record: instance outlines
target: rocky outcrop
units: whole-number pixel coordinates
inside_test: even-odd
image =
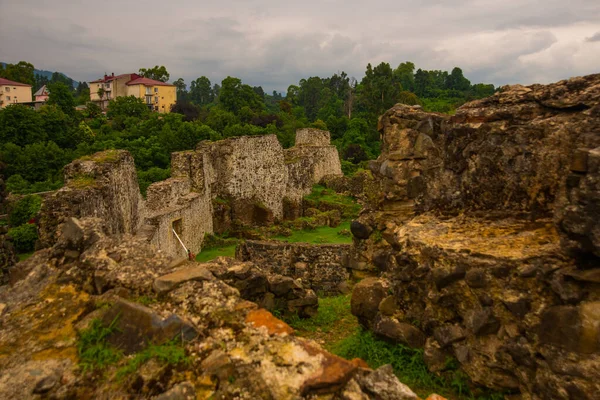
[[[315,245],[306,243],[289,243],[277,241],[258,241],[248,240],[236,246],[236,259],[243,261],[251,261],[268,271],[298,280],[304,285],[316,292],[327,294],[337,294],[347,292],[349,289],[347,281],[351,277],[346,266],[347,261],[346,256],[351,246],[350,244]]]
[[[356,286],[351,303],[362,324],[387,339],[422,349],[430,371],[442,371],[449,357],[454,358],[475,384],[519,394],[523,399],[592,399],[600,389],[600,318],[598,233],[600,229],[598,151],[600,144],[600,74],[545,85],[504,87],[492,97],[465,104],[452,116],[422,112],[421,108],[397,105],[380,117],[379,126],[383,136],[382,154],[370,167],[381,189],[381,201],[363,213],[351,226],[355,239],[353,258],[380,270],[380,278]]]
[[[48,247],[55,243],[60,232],[58,226],[69,217],[83,218],[88,217],[98,217],[107,221],[106,228],[110,234],[135,234],[143,222],[143,201],[140,192],[133,158],[129,152],[122,150],[108,150],[75,161],[68,165],[64,169],[65,186],[49,197],[45,198],[40,214],[39,231],[41,247]]]
[[[325,352],[316,343],[293,336],[293,329],[267,311],[241,297],[261,293],[239,283],[262,280],[250,263],[222,260],[202,265],[193,263],[182,265],[169,264],[167,257],[154,252],[149,244],[131,235],[113,236],[100,218],[67,219],[54,247],[37,252],[27,261],[17,264],[12,286],[0,286],[0,355],[0,397],[13,399],[50,398],[58,399],[89,398],[110,398],[279,399],[323,398],[356,399],[417,399],[416,395],[396,378],[388,365],[372,371],[359,359],[349,361]],[[288,299],[299,289],[282,277],[275,279],[266,274],[270,292]],[[98,347],[85,353],[88,345],[111,346],[129,357],[119,357],[118,353],[97,352]],[[91,374],[91,357],[103,357],[104,371]],[[81,340],[91,329],[96,329],[94,339]],[[169,358],[166,348],[177,352]]]

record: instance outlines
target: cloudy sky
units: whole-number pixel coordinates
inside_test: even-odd
[[[450,69],[458,65],[472,82],[511,83],[548,83],[573,76],[600,72],[600,0],[455,0],[451,1],[433,0],[306,0],[294,2],[275,0],[0,0],[0,61],[13,63],[23,60],[33,63],[38,69],[59,70],[77,80],[92,80],[106,73],[136,72],[140,67],[166,65],[172,80],[183,77],[187,83],[204,74],[214,83],[229,75],[241,78],[245,83],[262,86],[267,90],[286,90],[287,86],[309,76],[328,76],[342,70],[360,80],[368,63],[389,62],[394,67],[407,60],[424,69]]]

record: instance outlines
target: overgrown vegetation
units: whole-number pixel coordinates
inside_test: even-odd
[[[233,77],[227,77],[216,85],[203,76],[192,81],[189,88],[181,78],[174,80],[178,99],[170,115],[151,113],[142,99],[131,97],[118,97],[110,101],[106,116],[97,105],[89,102],[89,88],[82,81],[74,90],[72,80],[57,72],[50,79],[34,75],[34,65],[23,61],[0,69],[0,77],[34,85],[33,91],[47,83],[51,95],[48,102],[37,111],[21,105],[12,105],[0,111],[0,161],[7,166],[4,172],[8,190],[13,193],[31,193],[57,189],[62,185],[62,168],[74,159],[108,149],[125,149],[133,154],[143,192],[150,183],[167,177],[171,152],[193,149],[200,140],[217,140],[234,136],[275,134],[284,148],[294,145],[295,131],[300,128],[311,127],[329,130],[339,151],[344,173],[351,173],[366,166],[366,161],[377,156],[380,148],[379,135],[376,128],[378,116],[396,103],[421,104],[429,110],[451,113],[459,105],[466,101],[491,95],[494,91],[493,85],[471,84],[457,67],[450,72],[420,70],[411,62],[401,63],[396,69],[384,62],[376,66],[367,65],[364,77],[359,81],[343,72],[327,77],[309,77],[289,86],[285,96],[278,92],[266,93],[261,86],[252,87]],[[170,78],[167,69],[159,66],[149,69],[140,68],[140,73],[163,80]],[[85,111],[75,111],[75,104],[86,104]]]
[[[184,363],[185,364],[189,363],[189,359],[185,353],[185,349],[179,344],[173,341],[166,344],[160,345],[150,345],[142,351],[136,354],[126,362],[126,364],[117,370],[117,379],[121,379],[137,371],[143,364],[152,359],[155,359],[162,364],[167,364],[176,365]]]
[[[352,197],[341,195],[332,190],[319,185],[314,185],[310,194],[304,197],[304,200],[306,204],[317,209],[324,210],[340,210],[343,219],[351,219],[357,217],[361,207]]]
[[[115,331],[118,318],[115,318],[106,328],[100,319],[96,319],[92,321],[88,329],[81,332],[78,344],[78,350],[80,366],[84,373],[102,370],[108,366],[114,364],[120,360],[123,356],[121,351],[113,347],[107,342],[107,338]]]

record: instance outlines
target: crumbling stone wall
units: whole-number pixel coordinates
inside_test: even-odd
[[[380,117],[379,126],[383,136],[382,154],[370,167],[381,188],[381,201],[364,212],[351,226],[355,238],[354,261],[379,269],[381,277],[360,282],[353,291],[352,310],[364,326],[391,340],[424,349],[426,362],[432,371],[442,371],[448,357],[454,358],[474,382],[497,390],[510,391],[525,399],[592,399],[600,389],[600,259],[597,252],[599,181],[597,149],[600,145],[600,74],[544,85],[506,87],[492,97],[463,105],[453,117],[422,112],[421,108],[397,105]]]
[[[144,207],[140,192],[133,158],[129,152],[122,150],[109,150],[76,160],[64,168],[65,186],[44,200],[40,214],[39,230],[42,247],[48,247],[57,241],[58,226],[68,217],[97,217],[107,220],[107,230],[112,234],[131,234],[137,232],[143,221]]]
[[[170,178],[164,181],[155,183],[149,186],[147,192],[147,214],[145,219],[146,225],[153,227],[147,233],[149,241],[159,249],[167,254],[177,257],[188,257],[173,231],[175,229],[184,244],[193,254],[197,254],[201,250],[205,234],[213,232],[211,201],[206,192],[200,193],[191,191],[191,180],[186,178]]]
[[[298,149],[292,168],[286,163],[284,152],[275,135],[232,138],[216,142],[201,142],[195,150],[173,153],[171,162],[172,178],[149,186],[145,203],[141,197],[132,157],[127,151],[111,150],[77,160],[65,167],[65,186],[44,201],[40,226],[42,247],[47,247],[56,241],[55,233],[66,217],[99,217],[111,221],[107,229],[114,234],[138,234],[172,257],[185,257],[185,252],[173,233],[174,225],[180,232],[183,243],[193,254],[200,251],[205,234],[228,230],[234,225],[269,225],[284,217],[284,202],[300,208],[301,199],[326,173],[341,174],[337,150],[329,144],[329,132],[308,130],[300,132]]]
[[[285,162],[287,169],[288,179],[286,197],[293,202],[300,202],[303,196],[309,194],[313,185],[319,182],[324,177],[329,175],[334,176],[342,176],[341,165],[336,147],[330,144],[330,132],[309,128],[296,131],[296,137],[295,146],[285,150]]]
[[[346,256],[351,246],[350,244],[330,244],[316,245],[305,243],[289,243],[273,241],[258,241],[248,240],[236,247],[236,259],[243,261],[250,261],[271,272],[295,279],[300,279],[302,283],[316,292],[322,292],[328,294],[335,294],[344,293],[348,290],[347,283],[350,275],[346,267]]]

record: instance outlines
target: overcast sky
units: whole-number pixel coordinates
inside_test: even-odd
[[[420,68],[449,70],[458,65],[472,82],[507,83],[547,83],[574,76],[600,72],[600,0],[455,0],[451,1],[433,0],[308,0],[298,1],[263,0],[0,0],[0,61],[14,63],[23,60],[33,63],[38,69],[59,70],[79,81],[89,81],[107,73],[135,72],[141,67],[166,65],[172,81],[182,76],[187,83],[204,74],[215,84],[228,75],[239,77],[246,83],[283,91],[303,77],[316,76],[324,77],[343,70],[360,80],[368,63],[389,62],[394,68],[402,61],[412,61]]]

